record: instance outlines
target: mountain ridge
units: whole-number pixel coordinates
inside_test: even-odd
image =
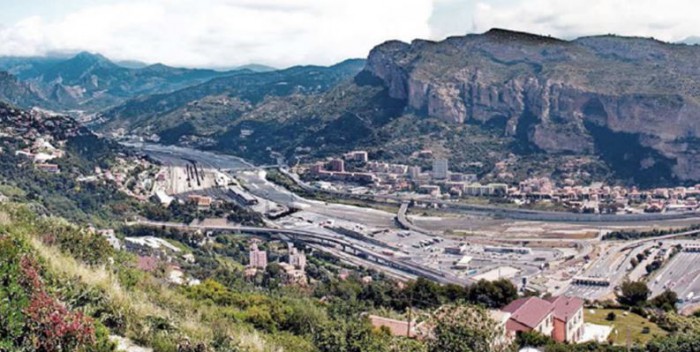
[[[664,166],[666,177],[682,180],[700,180],[700,169],[692,166],[698,161],[693,151],[684,151],[690,146],[678,140],[679,135],[697,138],[700,134],[700,125],[695,117],[700,113],[699,92],[695,87],[700,81],[700,72],[694,63],[700,49],[685,45],[664,43],[650,38],[631,38],[615,36],[592,36],[569,41],[553,40],[540,36],[531,36],[495,29],[484,34],[449,38],[444,41],[431,43],[417,42],[399,44],[391,42],[377,46],[370,53],[366,70],[381,79],[393,98],[405,100],[410,110],[454,124],[490,122],[496,119],[505,120],[503,132],[548,153],[601,154],[604,147],[587,125],[601,126],[613,133],[627,133],[638,137],[637,146],[651,150],[635,167],[637,171],[645,170],[645,165],[669,164]],[[675,124],[669,125],[659,116],[670,116],[675,119]]]
[[[204,69],[191,69],[172,67],[160,64],[132,67],[115,63],[102,55],[86,52],[81,52],[73,56],[31,57],[0,57],[0,71],[7,71],[17,77],[45,100],[43,107],[55,108],[61,110],[81,110],[91,113],[119,104],[128,99],[144,94],[164,93],[205,82],[210,79],[248,71],[219,71]],[[29,108],[34,106],[24,105]]]

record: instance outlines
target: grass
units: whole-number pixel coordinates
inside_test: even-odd
[[[233,321],[225,319],[217,307],[192,302],[184,297],[180,293],[152,280],[141,281],[137,290],[128,290],[122,287],[115,275],[104,267],[89,267],[64,254],[54,247],[47,246],[35,238],[30,238],[30,243],[37,255],[44,260],[49,270],[59,277],[68,280],[77,279],[83,284],[103,293],[109,305],[122,314],[126,320],[126,336],[139,343],[154,347],[158,350],[172,350],[172,346],[157,348],[166,341],[170,344],[178,338],[174,336],[153,336],[150,328],[142,323],[153,317],[161,317],[177,326],[180,332],[196,341],[211,340],[219,333],[233,338],[243,348],[249,351],[278,351],[277,346],[271,345],[256,331],[239,326]]]
[[[585,309],[584,314],[585,322],[600,325],[613,326],[613,330],[609,338],[617,345],[626,345],[628,340],[628,330],[629,332],[629,341],[634,344],[639,345],[644,344],[656,336],[665,336],[669,334],[660,328],[654,323],[639,315],[619,309]],[[616,313],[616,319],[612,321],[605,320],[610,311]],[[650,331],[648,334],[643,334],[641,330],[645,327],[649,327]]]

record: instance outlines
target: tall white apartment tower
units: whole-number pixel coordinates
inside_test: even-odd
[[[433,162],[432,175],[434,179],[447,179],[448,175],[448,160],[446,159],[435,159]]]

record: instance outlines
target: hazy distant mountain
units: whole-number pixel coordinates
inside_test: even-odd
[[[696,36],[690,36],[680,42],[681,43],[691,45],[699,45],[700,43],[700,37]]]
[[[149,66],[149,64],[140,61],[130,60],[122,60],[120,61],[116,61],[115,64],[122,67],[133,69],[140,69]]]
[[[12,73],[27,84],[44,99],[63,109],[77,109],[89,111],[95,111],[118,104],[130,98],[145,94],[152,94],[168,92],[204,82],[213,78],[236,74],[230,71],[224,72],[212,70],[175,68],[159,64],[140,67],[126,67],[113,63],[102,55],[83,52],[72,57],[66,58],[56,57],[38,58],[4,57],[0,58],[0,69]]]
[[[270,66],[258,64],[248,64],[246,65],[238,66],[232,69],[233,70],[248,70],[254,72],[266,72],[278,70],[275,68]]]

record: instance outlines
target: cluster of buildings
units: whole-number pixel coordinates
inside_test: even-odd
[[[367,151],[352,151],[339,158],[332,159],[311,165],[308,170],[311,177],[319,180],[360,183],[368,187],[370,192],[416,192],[436,197],[486,197],[497,196],[507,198],[518,203],[531,203],[542,201],[557,203],[574,212],[597,213],[646,212],[682,212],[695,211],[700,208],[700,184],[692,187],[658,188],[642,191],[634,187],[608,186],[601,183],[595,183],[588,186],[577,185],[573,179],[564,179],[559,186],[547,177],[530,178],[512,186],[504,183],[479,184],[477,175],[461,173],[450,172],[448,159],[434,157],[431,170],[425,171],[418,166],[391,163],[369,160]],[[420,155],[432,157],[431,151],[421,151]],[[346,162],[351,164],[352,171],[348,170]]]
[[[284,274],[284,280],[285,284],[305,285],[307,281],[305,270],[306,270],[307,260],[305,253],[297,249],[290,243],[288,243],[288,251],[287,262],[282,262],[278,263]],[[245,272],[246,277],[252,277],[256,275],[259,270],[264,271],[268,265],[267,252],[259,249],[257,241],[253,241],[250,246],[249,253],[249,262]]]
[[[584,341],[584,301],[578,298],[565,296],[558,296],[545,299],[537,297],[525,297],[517,299],[501,309],[489,311],[490,318],[496,323],[499,334],[492,344],[504,346],[509,345],[519,333],[534,332],[550,337],[558,342],[576,344]],[[375,328],[386,327],[394,336],[405,336],[421,339],[431,335],[431,327],[424,322],[409,321],[389,318],[373,315],[367,316]],[[435,314],[440,314],[439,310]]]
[[[376,161],[370,161],[366,151],[354,151],[345,154],[343,159],[338,158],[316,163],[309,167],[309,173],[312,178],[329,181],[354,182],[362,183],[377,191],[391,192],[412,191],[439,197],[446,193],[454,197],[471,196],[482,196],[505,195],[508,189],[507,185],[494,183],[483,185],[477,182],[477,175],[452,172],[449,171],[449,161],[443,158],[433,159],[432,170],[424,172],[420,166],[391,163]],[[358,170],[349,172],[346,168],[346,161],[351,162]],[[432,151],[422,151],[420,155],[432,157]]]
[[[0,138],[12,140],[16,143],[16,155],[21,155],[32,161],[37,169],[51,173],[60,173],[60,168],[49,161],[63,157],[64,151],[60,149],[64,144],[66,139],[78,135],[84,131],[77,122],[67,117],[50,114],[39,110],[23,111],[2,105],[0,109]]]
[[[564,186],[557,186],[548,178],[542,177],[540,178],[533,178],[520,182],[517,188],[509,188],[507,196],[514,199],[533,200],[547,200],[560,203],[574,210],[592,213],[617,212],[621,211],[632,212],[638,211],[651,212],[696,211],[700,206],[700,185],[688,187],[662,188],[657,188],[646,190],[640,190],[635,187],[630,188],[619,186],[608,186],[601,183],[595,183],[588,186],[575,185],[573,180],[567,179],[563,181]]]
[[[376,177],[374,174],[366,172],[347,172],[345,169],[345,163],[343,159],[332,159],[326,164],[322,162],[313,164],[309,169],[311,175],[319,179],[326,180],[330,180],[350,182],[355,182],[365,184],[370,184],[377,181]]]
[[[60,169],[58,165],[49,162],[52,160],[63,157],[65,153],[63,150],[57,148],[52,144],[53,138],[49,135],[42,135],[34,140],[26,147],[15,152],[15,155],[25,157],[31,160],[34,164],[36,169],[51,173],[60,173]]]

